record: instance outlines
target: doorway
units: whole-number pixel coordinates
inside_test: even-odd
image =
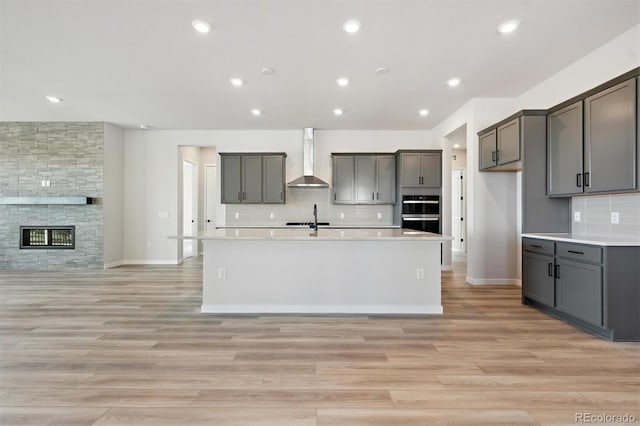
[[[217,180],[217,170],[216,165],[209,165],[205,165],[205,186],[204,190],[205,206],[204,212],[205,224],[205,231],[215,230],[216,226],[216,200],[218,199]]]
[[[465,187],[466,189],[465,176],[465,169],[452,169],[452,235],[453,239],[452,244],[452,249],[456,251],[465,252],[466,250],[466,228],[465,217],[466,207],[465,209],[466,200]]]
[[[187,160],[183,160],[183,235],[188,236],[197,234],[196,214],[197,214],[197,165]],[[189,258],[197,255],[197,246],[194,239],[183,239],[183,258]]]

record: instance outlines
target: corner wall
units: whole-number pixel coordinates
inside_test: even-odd
[[[104,127],[104,197],[103,201],[104,217],[104,267],[109,268],[124,264],[124,145],[124,131],[118,127],[105,122]]]

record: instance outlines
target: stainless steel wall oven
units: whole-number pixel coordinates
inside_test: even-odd
[[[440,221],[440,195],[403,195],[402,200],[402,227],[405,228],[441,234]]]

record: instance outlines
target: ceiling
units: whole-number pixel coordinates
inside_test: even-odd
[[[308,127],[327,129],[431,129],[472,97],[514,97],[640,22],[640,0],[181,0],[0,0],[0,121],[108,121],[129,129],[144,124],[156,129],[297,129]],[[521,23],[515,33],[505,36],[495,30],[505,19],[518,19]],[[346,34],[341,27],[347,19],[357,19],[363,24],[359,34]],[[213,25],[209,34],[196,33],[190,24],[197,18]],[[243,77],[245,84],[238,88],[228,83],[231,76]],[[450,77],[459,77],[463,82],[454,89],[445,84]],[[336,78],[345,76],[352,82],[346,87],[338,87]],[[64,98],[60,105],[47,102],[46,94]],[[269,76],[261,74],[262,67],[272,67],[276,72]],[[381,66],[390,70],[381,76],[374,71]],[[333,116],[335,107],[344,109],[342,117]],[[431,112],[424,118],[417,113],[422,107]],[[262,116],[252,116],[251,108],[260,108]]]

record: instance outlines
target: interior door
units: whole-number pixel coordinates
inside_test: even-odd
[[[452,249],[459,251],[465,251],[464,242],[465,237],[464,206],[465,199],[464,194],[464,171],[461,169],[454,169],[452,172],[452,234],[453,238],[452,245]]]
[[[216,226],[216,201],[218,196],[217,181],[217,169],[216,165],[205,165],[205,172],[205,231],[214,230]]]
[[[184,159],[183,164],[183,235],[188,236],[196,235],[197,231],[196,224],[197,200],[197,184],[196,165]],[[190,239],[183,239],[183,258],[193,257],[197,254],[194,240]]]

